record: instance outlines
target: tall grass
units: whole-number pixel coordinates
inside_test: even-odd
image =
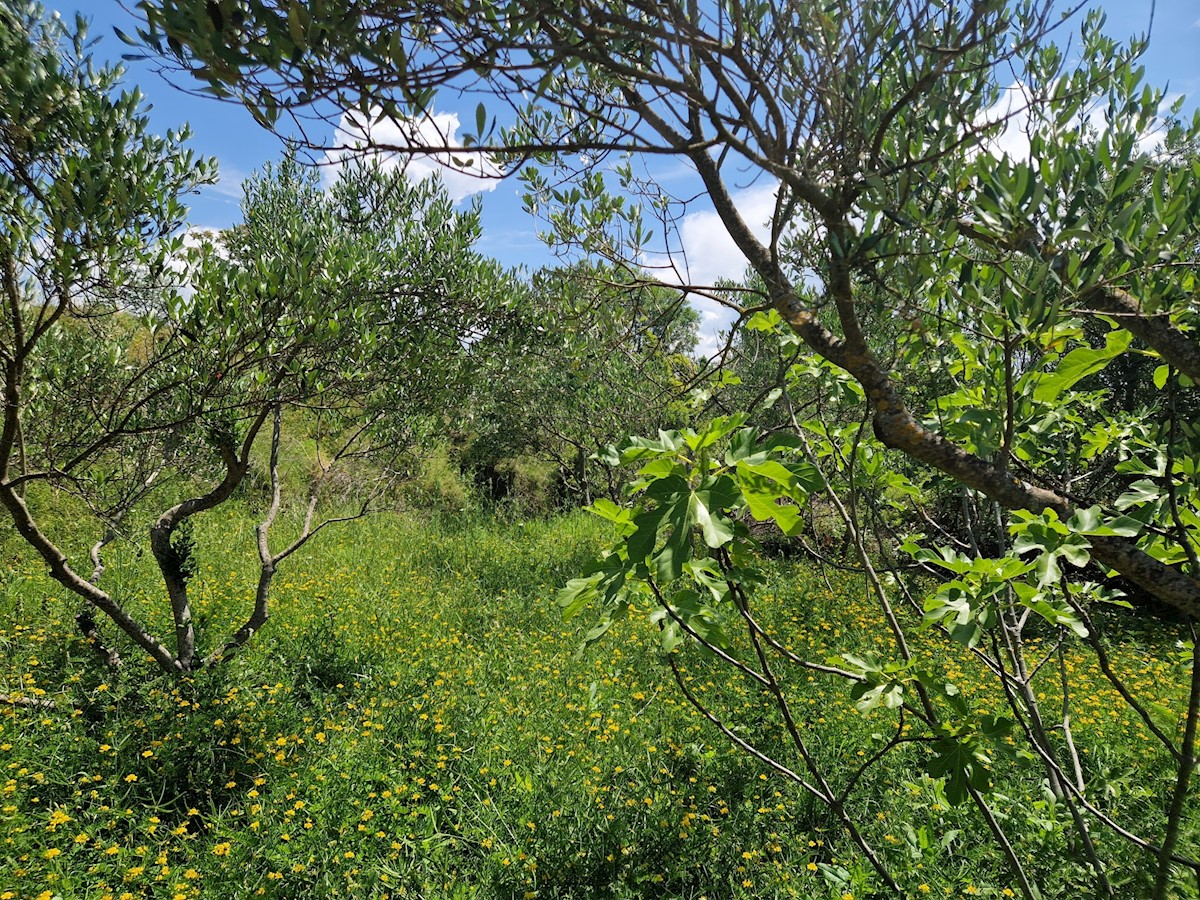
[[[0,707],[0,898],[271,897],[868,897],[875,882],[824,811],[733,749],[680,698],[662,658],[653,626],[635,619],[622,622],[599,648],[577,657],[580,627],[565,627],[552,603],[555,589],[592,557],[606,537],[602,524],[579,513],[548,521],[502,523],[474,514],[440,518],[386,515],[321,536],[278,575],[274,617],[248,650],[222,667],[176,681],[133,655],[119,675],[104,669],[74,631],[74,605],[17,543],[7,543],[0,606],[0,693],[53,703],[49,708],[10,703]],[[972,830],[970,814],[950,807],[912,748],[873,775],[858,794],[858,812],[913,896],[1008,896],[1002,867]],[[779,638],[809,656],[884,646],[869,626],[864,587],[849,577],[826,584],[801,565],[780,562],[765,589],[764,611]],[[1115,810],[1135,820],[1163,790],[1144,730],[1120,713],[1098,677],[1093,692],[1077,700],[1076,728],[1106,751],[1086,763],[1103,776]],[[239,515],[198,527],[194,592],[202,628],[217,640],[240,615],[253,591],[252,519]],[[1000,808],[1023,838],[1022,853],[1044,884],[1068,895],[1086,880],[1082,868],[1060,864],[1064,814],[1036,787],[1015,779],[998,785]],[[878,740],[879,722],[855,711],[844,687],[814,678],[790,685],[818,753],[849,768]],[[770,747],[780,726],[755,690],[703,657],[687,655],[686,676],[735,728]],[[1119,659],[1170,716],[1181,692],[1170,636],[1159,630],[1130,641]],[[113,548],[107,586],[133,598],[142,617],[163,616],[161,594],[146,560],[119,546]]]

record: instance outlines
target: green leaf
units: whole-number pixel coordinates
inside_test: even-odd
[[[680,577],[684,563],[691,557],[691,492],[686,490],[672,497],[672,502],[638,518],[642,521],[636,533],[628,541],[630,559],[644,560],[651,555],[658,534],[663,527],[670,530],[663,547],[652,556],[658,579],[664,584]]]
[[[1080,568],[1086,565],[1090,559],[1090,545],[1080,537],[1065,540],[1056,552],[1074,566]]]
[[[1062,573],[1057,561],[1058,555],[1053,552],[1042,552],[1035,562],[1035,569],[1040,584],[1044,585],[1056,583],[1061,579]]]
[[[674,475],[683,475],[684,469],[678,461],[669,457],[661,457],[653,460],[639,469],[639,474],[650,480],[655,480]]]
[[[685,624],[702,646],[709,645],[720,648],[727,648],[730,644],[721,623],[721,617],[717,611],[701,602],[701,596],[695,590],[685,588],[674,593],[671,597],[669,609],[657,608],[651,613],[650,620],[666,630],[674,626],[679,633],[681,641],[688,633],[678,626],[677,619]],[[664,650],[670,651],[680,641],[672,641],[669,646],[664,640]],[[687,564],[689,569],[695,566],[695,562]]]
[[[976,599],[963,581],[950,581],[924,602],[924,615],[921,628],[928,628],[939,623],[946,628],[952,640],[973,649],[983,637],[983,622],[990,619],[987,601],[982,601],[977,609]]]
[[[1113,180],[1111,190],[1109,194],[1110,198],[1117,199],[1132,187],[1142,172],[1149,158],[1148,156],[1141,156],[1122,166],[1119,171],[1117,177]]]
[[[775,462],[767,470],[769,474],[763,474],[755,467],[739,463],[737,469],[737,481],[751,515],[760,522],[775,521],[785,535],[792,536],[798,533],[802,525],[801,512],[796,506],[779,502],[789,498],[792,474]],[[779,478],[783,478],[788,484],[781,484]]]
[[[1156,502],[1166,495],[1156,482],[1148,479],[1141,479],[1131,484],[1128,490],[1117,499],[1114,505],[1119,509],[1123,510],[1132,507]]]
[[[629,508],[623,507],[606,498],[599,498],[590,506],[585,509],[603,519],[617,523],[626,523],[631,521],[632,512]]]
[[[904,689],[902,683],[887,683],[872,685],[861,681],[852,688],[851,695],[857,709],[861,712],[867,712],[873,709],[881,707],[888,709],[894,709],[899,707],[904,703],[903,693]]]
[[[926,771],[932,777],[945,779],[947,800],[954,805],[959,805],[968,799],[970,788],[984,794],[990,790],[990,760],[970,737],[960,740],[948,735],[937,739],[933,744],[934,756],[926,763]]]
[[[735,434],[725,455],[726,464],[732,466],[741,461],[759,463],[768,460],[772,454],[782,450],[799,448],[802,444],[798,436],[781,432],[773,434],[760,443],[758,439],[758,430],[754,428],[744,428]],[[815,475],[815,471],[806,462],[803,466],[812,471],[816,478],[815,486],[810,490],[817,490],[820,486],[819,475]]]
[[[708,590],[714,601],[720,603],[726,600],[730,589],[728,576],[718,566],[712,558],[694,558],[685,564],[685,573],[698,585]]]
[[[698,433],[684,434],[684,438],[691,449],[697,451],[716,444],[722,438],[744,425],[748,417],[747,413],[736,413],[729,416],[717,417]]]
[[[562,616],[564,620],[570,620],[580,613],[590,601],[596,598],[599,594],[597,586],[603,577],[603,573],[597,572],[590,575],[569,580],[565,586],[557,592],[555,602],[562,610]]]
[[[650,439],[636,436],[629,438],[624,447],[620,450],[619,463],[628,464],[646,459],[652,459],[663,456],[674,456],[684,445],[684,440],[678,431],[660,431],[658,440]]]
[[[707,495],[697,492],[691,494],[690,507],[691,518],[700,526],[708,547],[715,548],[723,546],[733,538],[732,522],[724,516],[720,510],[712,510],[706,504]]]
[[[301,51],[307,49],[307,39],[306,34],[308,22],[308,12],[299,0],[290,0],[288,7],[288,23],[289,35],[296,48]]]
[[[633,522],[635,529],[626,542],[626,550],[631,561],[637,563],[645,561],[651,554],[657,542],[659,531],[665,519],[668,507],[659,506],[642,511],[634,517]]]
[[[725,459],[727,465],[732,465],[753,455],[758,449],[756,441],[758,432],[756,428],[743,428],[735,434],[726,452]]]
[[[808,492],[807,487],[792,469],[774,460],[767,460],[760,462],[752,462],[744,460],[738,462],[736,468],[738,479],[743,485],[752,484],[756,492],[771,495],[776,499],[790,499],[799,503],[806,499]]]
[[[1064,392],[1086,377],[1102,371],[1111,360],[1125,352],[1131,344],[1133,337],[1132,333],[1124,330],[1114,330],[1107,333],[1105,347],[1100,349],[1076,348],[1062,357],[1053,371],[1039,380],[1033,392],[1034,400],[1045,403],[1052,403]]]
[[[614,619],[610,617],[605,616],[584,635],[581,649],[586,646],[597,641],[601,637],[611,628],[614,623]]]
[[[963,554],[959,553],[948,547],[940,547],[936,551],[921,547],[916,543],[909,541],[901,547],[919,562],[935,565],[957,574],[962,574],[970,570],[972,565],[971,560]]]
[[[591,506],[584,508],[589,512],[601,518],[611,522],[616,526],[616,532],[618,536],[624,538],[633,533],[636,528],[633,521],[634,511],[627,507],[622,507],[605,498],[599,498]]]
[[[751,331],[768,332],[777,329],[782,323],[782,319],[779,314],[775,309],[755,312],[746,323],[745,328]]]
[[[866,653],[862,656],[850,653],[844,653],[839,656],[835,656],[828,659],[828,664],[842,667],[861,675],[867,675],[882,672],[883,666],[873,653]]]
[[[1111,536],[1136,537],[1140,535],[1144,528],[1143,524],[1127,516],[1120,516],[1106,522],[1101,507],[1097,505],[1076,512],[1068,522],[1068,526],[1072,531],[1082,534],[1097,536]]]
[[[621,456],[620,452],[615,445],[605,445],[595,456],[598,461],[615,468],[621,466]]]
[[[670,618],[666,618],[663,622],[660,629],[660,643],[664,652],[669,653],[673,651],[685,638],[685,634],[676,621]]]

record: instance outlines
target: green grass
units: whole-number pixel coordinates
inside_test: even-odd
[[[524,524],[385,516],[328,533],[286,564],[277,578],[273,619],[248,650],[225,666],[180,681],[156,674],[126,646],[127,667],[118,675],[103,669],[74,631],[75,604],[10,540],[0,603],[0,692],[54,701],[54,709],[0,706],[0,898],[267,897],[868,897],[878,884],[829,813],[788,782],[743,756],[682,700],[646,621],[624,620],[597,649],[575,656],[584,625],[563,624],[552,601],[557,587],[580,570],[607,538],[603,524],[579,514]],[[865,778],[852,804],[911,896],[1004,896],[1011,884],[971,810],[947,806],[937,784],[920,773],[921,748],[907,748]],[[794,650],[817,660],[847,650],[889,652],[862,584],[850,578],[826,584],[800,564],[777,563],[761,598],[764,619]],[[1133,825],[1161,809],[1165,773],[1145,735],[1080,653],[1068,661],[1093,688],[1075,697],[1074,726],[1109,807]],[[244,617],[254,584],[249,517],[198,527],[199,564],[194,590],[202,633],[214,644]],[[1074,895],[1086,877],[1064,850],[1064,816],[1027,772],[999,770],[997,808],[1021,839],[1020,853],[1051,894]],[[892,718],[855,712],[845,686],[801,673],[789,681],[798,716],[816,752],[838,775],[847,773],[886,738]],[[714,662],[689,652],[684,661],[691,684],[738,731],[786,754],[779,718],[755,689]],[[1170,659],[1176,634],[1164,628],[1130,637],[1118,661],[1169,716],[1178,712],[1181,675]],[[159,628],[167,624],[148,560],[118,545],[105,581]],[[930,644],[929,653],[984,709],[996,703],[966,663]],[[1145,864],[1132,862],[1123,878],[1145,878]],[[1053,678],[1039,688],[1054,699]]]

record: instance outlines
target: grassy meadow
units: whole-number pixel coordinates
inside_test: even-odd
[[[595,650],[574,654],[588,622],[563,624],[552,598],[605,542],[606,524],[580,513],[547,521],[503,522],[472,514],[453,521],[390,514],[330,531],[286,563],[277,576],[273,619],[245,652],[223,667],[178,680],[160,676],[132,652],[119,674],[105,669],[74,628],[75,604],[15,539],[5,543],[0,610],[0,693],[51,702],[52,706],[0,705],[0,898],[393,897],[448,898],[649,897],[874,897],[879,883],[825,810],[792,785],[738,752],[684,700],[665,666],[652,624],[634,617],[619,624]],[[906,746],[865,776],[850,802],[911,896],[1013,896],[1004,869],[971,809],[950,807],[938,783],[920,773],[921,748]],[[888,648],[862,583],[852,576],[822,576],[802,562],[773,563],[761,613],[784,643],[810,658]],[[1156,821],[1168,784],[1144,728],[1097,674],[1093,690],[1073,697],[1073,724],[1088,772],[1121,822]],[[255,572],[249,514],[198,525],[199,568],[193,585],[201,635],[214,641],[228,633],[251,603]],[[894,718],[856,712],[845,684],[792,673],[792,700],[818,755],[847,774],[884,741]],[[1085,883],[1081,870],[1061,863],[1066,814],[1029,774],[1010,779],[997,771],[996,802],[1035,878],[1070,897]],[[784,752],[778,717],[750,685],[709,659],[688,652],[685,671],[694,689],[739,733]],[[1178,717],[1184,690],[1170,626],[1124,630],[1116,662],[1165,717]],[[139,616],[162,627],[167,621],[149,561],[115,545],[104,585],[134,598]],[[934,657],[982,709],[999,702],[977,684],[962,656],[934,649]],[[1131,857],[1124,882],[1133,897],[1148,865]],[[1047,674],[1038,691],[1054,698],[1056,675]],[[1069,666],[1093,666],[1081,652]]]

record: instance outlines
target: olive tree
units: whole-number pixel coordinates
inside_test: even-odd
[[[681,290],[633,280],[628,272],[610,267],[582,265],[535,271],[521,290],[524,295],[504,325],[506,352],[492,363],[496,370],[477,377],[472,399],[474,432],[467,461],[488,471],[511,457],[528,454],[554,464],[565,499],[578,504],[590,503],[594,496],[620,494],[616,471],[596,463],[595,456],[602,448],[629,434],[685,425],[691,415],[682,399],[699,372],[693,357],[698,317]]]
[[[214,475],[209,491],[181,499],[160,514],[149,529],[150,544],[169,595],[176,632],[176,665],[182,668],[215,661],[237,649],[268,621],[270,586],[278,565],[329,524],[365,515],[403,472],[404,457],[430,417],[439,423],[455,415],[452,398],[488,348],[487,320],[501,308],[496,269],[471,250],[479,231],[475,210],[459,213],[437,181],[408,182],[403,172],[351,164],[326,191],[315,173],[289,157],[247,183],[243,223],[220,236],[198,269],[190,296],[178,298],[167,312],[189,349],[186,365],[190,385],[211,385],[212,401],[197,411],[195,393],[185,394]],[[227,501],[251,472],[255,445],[261,436],[267,447],[268,504],[255,535],[260,569],[253,610],[236,633],[202,659],[196,656],[188,594],[187,519]],[[278,461],[285,415],[290,412],[289,424],[311,442],[314,468],[290,486],[301,494],[302,519],[292,538],[275,548],[269,534],[284,503]],[[356,484],[339,498],[329,492],[340,467]]]
[[[151,133],[137,92],[115,93],[121,72],[92,66],[81,22],[72,31],[57,19],[44,20],[39,9],[7,4],[0,8],[0,104],[0,263],[3,267],[4,314],[0,334],[0,357],[4,366],[4,422],[0,437],[0,497],[18,532],[43,556],[53,575],[133,634],[142,630],[125,609],[73,568],[64,553],[39,526],[29,490],[40,482],[73,485],[88,462],[105,456],[143,486],[154,480],[141,452],[148,434],[182,424],[187,414],[164,399],[186,387],[187,375],[159,366],[127,365],[126,355],[174,358],[182,341],[170,335],[159,341],[157,309],[176,289],[170,258],[181,249],[182,195],[215,177],[215,166],[187,152],[182,132],[160,138]],[[139,448],[125,455],[116,449],[121,442]]]
[[[421,417],[444,415],[448,397],[472,354],[483,353],[487,315],[497,307],[493,268],[470,249],[479,229],[475,211],[458,212],[436,182],[409,183],[402,172],[349,164],[329,189],[290,157],[248,181],[241,224],[185,253],[180,196],[216,175],[212,162],[194,160],[179,136],[153,137],[136,93],[114,94],[120,71],[91,67],[82,34],[31,11],[0,10],[5,128],[0,129],[0,260],[3,264],[4,319],[0,327],[4,412],[0,443],[0,496],[19,534],[44,560],[52,577],[81,600],[80,626],[99,641],[96,610],[167,672],[185,672],[227,657],[267,623],[272,577],[281,563],[331,522],[361,516],[379,496]],[[258,465],[266,491],[254,542],[260,569],[252,607],[225,641],[196,635],[190,587],[199,574],[190,522],[234,499]],[[163,582],[171,638],[159,637],[162,614],[105,587],[104,550],[116,538],[147,546]],[[287,484],[278,470],[281,435],[290,426],[315,444],[313,470]],[[371,478],[349,498],[327,498],[333,468],[349,462]],[[282,540],[273,533],[289,488],[300,494],[298,513]],[[69,496],[79,519],[68,524],[53,511]],[[89,552],[76,544],[89,527],[94,535]],[[112,663],[120,660],[115,645],[104,650]]]

